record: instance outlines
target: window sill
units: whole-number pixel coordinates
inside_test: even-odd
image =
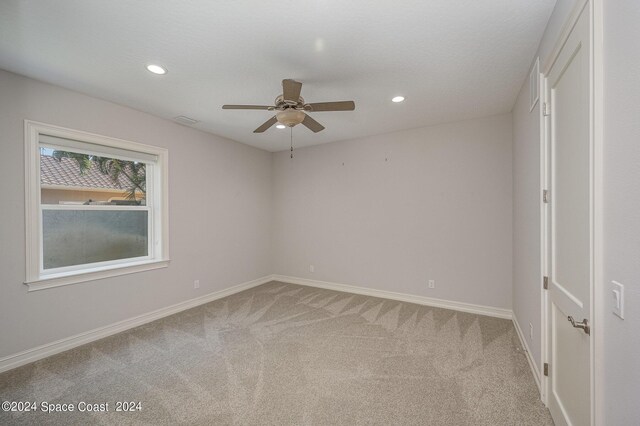
[[[83,272],[73,272],[63,275],[59,275],[48,277],[40,277],[39,279],[27,281],[24,284],[28,286],[29,292],[78,283],[98,280],[113,277],[168,267],[170,260],[167,259],[163,260],[156,260],[133,263],[125,266],[121,265],[99,268]]]

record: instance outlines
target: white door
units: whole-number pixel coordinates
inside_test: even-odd
[[[590,118],[591,83],[590,9],[587,5],[583,10],[573,29],[546,78],[545,87],[547,105],[549,109],[546,123],[548,131],[548,164],[547,251],[547,272],[549,276],[547,313],[549,356],[548,405],[556,425],[591,425],[591,367],[590,336],[585,328],[577,328],[583,321],[591,325],[592,263],[592,150]],[[570,317],[577,323],[571,324]]]

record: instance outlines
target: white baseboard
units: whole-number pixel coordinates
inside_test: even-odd
[[[527,360],[529,364],[537,386],[539,390],[541,397],[542,395],[541,380],[541,376],[540,371],[532,357],[530,349],[520,326],[514,313],[512,319],[519,338],[522,345],[526,354]]]
[[[406,302],[477,314],[507,319],[512,319],[512,311],[508,309],[492,307],[427,297],[374,289],[350,285],[320,281],[294,277],[279,275],[273,275],[272,280],[277,281],[339,291]]]
[[[266,276],[199,297],[127,319],[105,326],[20,352],[0,359],[0,373],[70,349],[153,321],[239,292],[272,281],[272,276]]]
[[[0,373],[112,335],[153,321],[263,284],[272,281],[277,281],[376,297],[478,314],[507,319],[512,319],[512,310],[499,308],[393,292],[342,284],[278,275],[271,275],[247,282],[219,291],[140,315],[105,326],[62,339],[14,354],[0,358]],[[528,358],[539,387],[539,374],[533,362]],[[523,339],[518,324],[514,321],[516,328],[525,347],[526,343]]]

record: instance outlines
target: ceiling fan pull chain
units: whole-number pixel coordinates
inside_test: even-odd
[[[293,131],[293,127],[290,127],[290,141],[291,145],[290,152],[290,158],[293,159],[293,139],[292,135]]]

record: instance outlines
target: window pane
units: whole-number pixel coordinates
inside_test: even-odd
[[[44,270],[48,269],[76,265],[144,256],[148,256],[148,211],[142,210],[43,210],[43,258]]]
[[[142,162],[131,161],[40,146],[40,176],[41,204],[125,205],[144,205],[146,196],[146,164]]]

